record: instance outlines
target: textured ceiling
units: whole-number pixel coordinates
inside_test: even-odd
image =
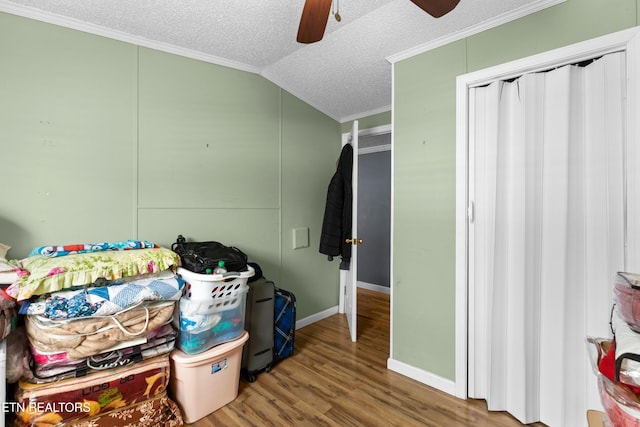
[[[172,52],[260,74],[338,121],[343,121],[391,109],[391,60],[401,59],[409,54],[515,19],[565,0],[462,0],[452,12],[439,19],[431,17],[408,0],[334,0],[333,8],[339,10],[342,20],[338,22],[330,16],[323,41],[308,45],[296,43],[297,27],[305,0],[0,0],[0,10]]]

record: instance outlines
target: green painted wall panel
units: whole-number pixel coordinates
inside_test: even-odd
[[[568,0],[560,4],[501,26],[481,33],[468,38],[468,72],[536,54],[603,35],[636,25],[636,0]]]
[[[319,243],[328,186],[341,150],[341,139],[339,123],[326,116],[318,117],[318,111],[283,90],[282,95],[282,205],[282,266],[281,287],[295,292],[298,302],[297,306],[299,319],[338,305],[338,285],[339,280],[338,261],[328,262],[327,257],[319,253]],[[309,247],[293,249],[293,228],[309,228]]]
[[[135,88],[137,67],[136,48],[130,45],[7,14],[0,13],[0,145],[2,163],[0,178],[5,186],[4,199],[0,206],[0,240],[13,247],[9,257],[24,257],[33,246],[130,238],[133,232],[134,200],[134,151],[136,108]]]
[[[261,267],[269,273],[268,277],[278,280],[280,260],[280,209],[141,209],[138,218],[140,239],[151,235],[154,242],[166,247],[170,247],[180,233],[189,241],[203,241],[214,240],[229,245],[236,246],[246,253],[251,261],[258,263]]]
[[[8,258],[25,257],[34,246],[142,238],[169,247],[181,233],[191,240],[218,240],[241,248],[281,287],[297,293],[299,320],[338,304],[338,269],[317,252],[326,191],[339,152],[340,124],[258,75],[234,70],[11,15],[0,13],[0,145],[3,163],[0,176],[7,185],[6,203],[0,204],[0,242],[13,246]],[[310,247],[292,250],[292,227],[310,227]]]
[[[279,88],[260,76],[148,49],[141,48],[140,52],[139,185],[139,203],[141,207],[188,207],[192,208],[279,207]]]
[[[455,348],[451,327],[454,322],[454,289],[441,284],[453,281],[455,247],[449,238],[455,231],[455,81],[450,71],[465,72],[465,42],[456,42],[425,55],[409,59],[396,69],[395,93],[402,102],[396,105],[394,129],[395,192],[394,243],[393,335],[394,339],[393,357],[415,366],[435,366],[432,372],[445,377],[452,377],[454,370],[454,360],[449,356]]]
[[[394,71],[394,147],[395,163],[393,333],[392,358],[447,379],[455,379],[455,153],[455,79],[459,75],[631,27],[638,24],[637,0],[568,0],[563,3],[490,30],[396,63]]]

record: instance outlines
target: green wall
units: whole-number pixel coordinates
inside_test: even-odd
[[[454,366],[454,318],[455,202],[455,80],[451,75],[464,73],[465,56],[464,41],[459,41],[451,45],[408,60],[395,70],[394,152],[395,172],[394,180],[393,285],[393,339],[392,358],[446,377]],[[424,70],[429,70],[428,79]]]
[[[14,247],[7,256],[15,258],[25,256],[35,245],[78,242],[88,239],[124,239],[132,236],[135,213],[135,173],[137,95],[136,91],[137,47],[0,13],[0,145],[1,159],[0,176],[4,185],[3,200],[0,204],[0,241]]]
[[[450,380],[455,380],[455,128],[455,79],[459,75],[638,25],[638,6],[636,0],[568,0],[561,4],[473,36],[398,62],[394,66],[394,141],[395,195],[394,210],[393,345],[391,358]]]
[[[9,258],[23,258],[34,246],[146,238],[168,248],[179,233],[191,240],[217,240],[240,247],[263,268],[265,275],[297,295],[299,319],[338,305],[338,269],[317,252],[327,187],[340,151],[340,124],[260,76],[0,12],[0,146],[2,162],[0,177],[6,187],[0,209],[0,241],[12,246]],[[309,248],[293,249],[291,233],[294,227],[309,227]]]
[[[334,284],[339,283],[338,261],[328,262],[326,256],[319,254],[319,243],[328,186],[341,150],[341,138],[335,139],[334,132],[339,132],[336,122],[329,120],[318,120],[316,111],[311,107],[289,93],[282,91],[282,188],[281,192],[283,205],[288,207],[282,211],[282,257],[281,280],[297,290],[298,312],[302,301],[315,301],[317,307],[334,307],[338,301],[339,289]],[[293,249],[293,229],[309,227],[309,249]],[[313,255],[314,263],[309,262],[309,251]],[[331,147],[330,151],[325,148],[319,150],[320,147]]]

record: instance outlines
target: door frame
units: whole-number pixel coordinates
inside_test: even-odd
[[[627,165],[640,165],[640,126],[636,126],[635,119],[640,113],[640,79],[633,79],[629,77],[640,75],[640,27],[632,28],[485,69],[457,77],[456,86],[456,256],[455,279],[456,294],[455,311],[456,324],[455,329],[455,396],[464,399],[468,398],[468,349],[469,296],[474,290],[469,288],[469,269],[474,267],[469,263],[469,222],[473,220],[473,207],[469,202],[469,187],[474,183],[470,181],[471,173],[469,135],[469,90],[474,87],[487,84],[493,81],[513,78],[529,72],[541,71],[601,56],[608,53],[624,51],[626,55],[627,78],[626,131],[625,145]],[[627,217],[627,255],[625,264],[629,271],[640,271],[640,169],[631,167],[626,167]]]

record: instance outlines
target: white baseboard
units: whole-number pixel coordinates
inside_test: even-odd
[[[387,361],[387,368],[393,371],[408,377],[429,386],[454,396],[456,396],[456,386],[455,382],[426,371],[414,367],[399,361],[389,358]]]
[[[299,329],[324,319],[338,313],[338,306],[335,306],[320,312],[312,315],[300,320],[296,321],[296,329]]]
[[[390,294],[390,287],[359,281],[357,283],[357,287],[374,291],[387,294]]]

